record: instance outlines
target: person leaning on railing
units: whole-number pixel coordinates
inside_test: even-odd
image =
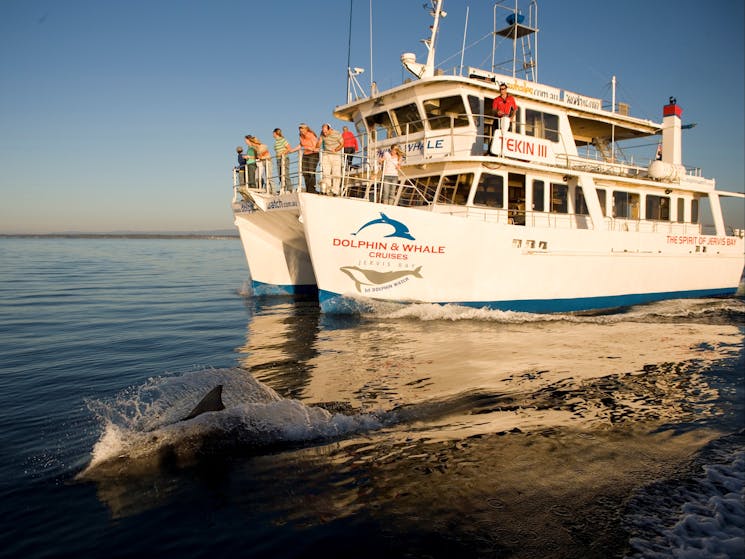
[[[275,128],[273,131],[275,153],[277,161],[277,166],[281,190],[285,190],[291,187],[289,172],[289,154],[291,147],[289,143],[284,137],[280,128]]]
[[[508,94],[507,89],[507,85],[504,83],[500,83],[500,95],[494,99],[492,107],[498,118],[500,123],[500,129],[504,132],[509,131],[511,123],[515,121],[517,110],[517,105],[514,97]]]
[[[254,136],[248,134],[247,138],[250,144],[255,150],[260,172],[260,181],[264,181],[263,187],[270,192],[271,186],[271,155],[267,146]]]
[[[343,126],[342,132],[343,144],[344,145],[343,149],[345,156],[345,168],[348,172],[352,164],[354,155],[358,150],[359,148],[357,140],[353,133],[349,130],[347,126]]]
[[[340,188],[342,165],[342,156],[343,142],[342,135],[329,124],[326,123],[322,125],[321,138],[318,145],[322,147],[322,157],[321,161],[322,173],[322,178],[320,186],[322,194],[330,194],[336,196],[340,194]]]
[[[288,153],[296,152],[302,149],[302,172],[305,183],[305,188],[307,192],[314,192],[316,184],[316,170],[318,165],[319,159],[318,136],[304,123],[299,124],[299,145],[289,150]]]
[[[382,165],[382,177],[381,202],[385,204],[393,204],[395,199],[396,189],[399,179],[399,172],[403,157],[403,153],[398,145],[392,145],[390,150],[385,152],[379,161]]]

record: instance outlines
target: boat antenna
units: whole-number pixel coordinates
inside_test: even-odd
[[[461,57],[459,75],[463,76],[463,66],[464,54],[466,39],[468,23],[470,5],[466,5],[466,14],[464,28],[463,39],[461,53]]]
[[[373,19],[372,0],[369,0],[369,34],[370,50],[370,78],[371,96],[373,93],[374,86],[373,65]]]
[[[434,76],[435,64],[435,49],[436,37],[438,30],[440,18],[446,17],[447,13],[442,8],[443,0],[432,0],[432,7],[430,14],[433,18],[433,24],[430,26],[431,32],[430,38],[422,40],[428,51],[426,63],[417,63],[414,53],[405,53],[401,55],[401,60],[404,67],[418,78],[421,78]]]

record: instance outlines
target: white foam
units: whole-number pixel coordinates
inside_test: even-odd
[[[308,406],[296,400],[283,399],[272,389],[256,380],[246,371],[239,369],[206,369],[185,375],[153,378],[143,385],[121,392],[110,402],[92,401],[88,405],[98,416],[102,426],[102,434],[92,450],[90,463],[83,473],[83,477],[112,461],[118,461],[117,472],[126,471],[126,462],[142,461],[155,457],[165,449],[177,456],[189,456],[207,441],[211,444],[262,446],[334,438],[357,432],[380,428],[382,424],[375,415],[355,415],[333,414],[322,408]],[[204,413],[188,421],[181,421],[206,393],[217,384],[223,384],[224,411]]]
[[[703,475],[674,484],[666,483],[662,490],[658,487],[655,492],[664,494],[664,499],[655,499],[656,507],[634,511],[629,519],[633,536],[629,541],[635,552],[628,557],[661,558],[732,558],[745,556],[745,451],[740,447],[720,452],[720,463],[702,465]]]
[[[476,308],[451,304],[443,305],[428,303],[396,304],[376,301],[368,303],[369,313],[384,319],[405,319],[410,318],[428,321],[447,320],[451,321],[470,320],[509,323],[515,324],[545,322],[558,322],[606,324],[630,321],[641,321],[678,318],[695,319],[724,313],[745,316],[745,302],[738,299],[675,299],[631,307],[623,312],[605,314],[601,312],[588,314],[558,313],[546,314],[496,310],[484,307]]]

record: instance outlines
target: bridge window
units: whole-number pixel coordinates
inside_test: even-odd
[[[681,223],[685,221],[685,200],[682,198],[677,198],[677,222]]]
[[[651,195],[646,195],[646,203],[645,218],[649,220],[668,221],[670,220],[670,198],[661,196]]]
[[[473,200],[474,205],[478,205],[496,208],[504,208],[504,180],[502,176],[485,173],[481,175]]]
[[[452,127],[461,127],[469,125],[469,120],[461,95],[454,96],[432,99],[424,101],[424,107],[427,119],[431,129],[435,130],[444,129],[450,129],[452,120]]]
[[[554,142],[559,142],[559,120],[558,115],[543,112],[530,109],[525,109],[525,134],[532,137],[541,138]]]
[[[698,223],[699,221],[699,200],[694,198],[691,202],[691,223]]]
[[[365,119],[373,141],[379,141],[394,137],[395,135],[393,125],[387,112],[383,111],[374,115],[369,116]]]
[[[423,124],[416,104],[412,103],[407,105],[393,109],[393,113],[397,124],[396,127],[396,133],[399,135],[406,135],[404,134],[419,132],[423,130]]]

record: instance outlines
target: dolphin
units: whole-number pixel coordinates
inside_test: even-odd
[[[393,232],[385,236],[386,238],[395,237],[411,240],[416,240],[410,233],[407,226],[401,222],[391,218],[382,212],[380,212],[380,218],[374,219],[368,222],[359,228],[357,232],[351,234],[355,236],[364,229],[372,225],[379,224],[384,224],[392,226],[395,230]]]
[[[373,270],[367,270],[354,266],[346,266],[339,269],[351,278],[355,283],[357,291],[361,293],[361,285],[378,285],[391,282],[404,276],[411,275],[418,278],[422,278],[420,266],[413,270],[405,270],[384,272],[380,272]]]
[[[218,385],[209,391],[189,414],[180,421],[186,421],[194,418],[204,413],[209,412],[220,411],[225,409],[221,396],[222,396],[223,385]]]

